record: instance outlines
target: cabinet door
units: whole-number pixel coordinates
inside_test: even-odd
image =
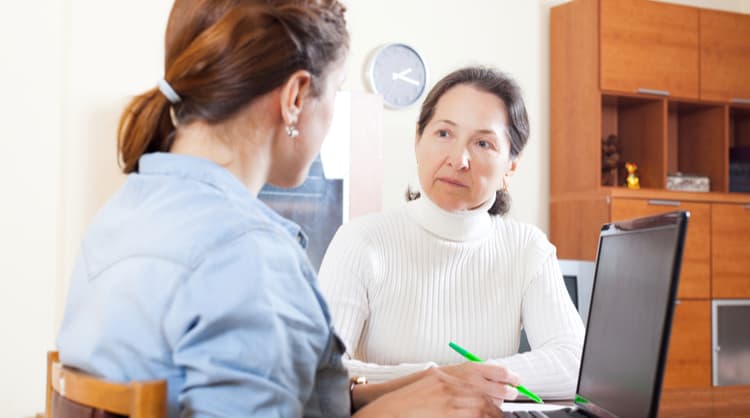
[[[678,294],[678,299],[710,299],[710,261],[711,257],[710,246],[711,232],[710,234],[711,206],[707,203],[688,203],[675,201],[613,198],[611,208],[611,219],[615,221],[669,212],[677,210],[689,210],[691,215],[688,224],[686,242],[684,250]]]
[[[668,388],[707,387],[711,385],[711,310],[710,301],[689,301],[681,300],[675,307],[663,387]]]
[[[750,101],[750,15],[704,10],[700,10],[700,72],[701,76],[700,91],[702,99],[711,100],[728,101],[734,99],[742,99]]]
[[[713,269],[712,290],[714,298],[750,298],[750,205],[732,204],[713,204],[711,229],[712,239],[712,265]]]
[[[698,9],[675,5],[642,0],[600,0],[601,14],[600,36],[601,42],[601,90],[633,92],[643,89],[664,91],[675,97],[698,98],[699,51],[698,42]]]

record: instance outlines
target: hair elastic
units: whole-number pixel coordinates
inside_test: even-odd
[[[167,81],[163,78],[158,81],[157,86],[160,91],[167,99],[170,103],[175,104],[180,102],[181,98]]]

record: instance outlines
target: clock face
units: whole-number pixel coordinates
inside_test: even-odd
[[[402,108],[413,104],[420,99],[424,92],[427,82],[427,69],[423,59],[413,48],[403,44],[388,44],[376,51],[369,65],[369,78],[372,89],[383,96],[384,103],[391,108]]]

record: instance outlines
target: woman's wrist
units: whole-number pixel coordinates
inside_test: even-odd
[[[351,410],[351,414],[353,414],[366,403],[361,395],[362,392],[360,390],[360,395],[355,395],[356,389],[365,385],[368,383],[367,378],[363,376],[351,376],[349,382],[350,406]]]
[[[352,388],[351,395],[353,409],[352,413],[362,408],[371,403],[380,397],[401,387],[393,384],[393,380],[387,382],[362,384],[356,385]]]
[[[380,383],[372,383],[356,385],[352,388],[351,397],[356,413],[352,412],[352,416],[356,418],[368,418],[372,417],[383,418],[397,418],[401,414],[395,414],[388,405],[388,401],[384,404],[377,402],[379,398],[396,391],[425,377],[432,372],[431,367],[424,370],[395,379]]]
[[[351,386],[351,399],[353,408],[352,413],[360,409],[384,395],[399,389],[423,378],[429,373],[431,368],[430,368],[395,379],[380,383],[376,383],[360,384]]]

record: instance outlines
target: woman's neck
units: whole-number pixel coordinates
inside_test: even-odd
[[[407,205],[407,212],[421,227],[440,238],[452,241],[469,241],[479,239],[487,235],[491,231],[492,217],[487,211],[494,203],[494,197],[475,209],[462,211],[446,211],[430,200],[426,193],[422,192],[422,196]]]
[[[231,120],[222,124],[211,125],[202,121],[195,121],[180,127],[176,133],[176,137],[169,152],[194,156],[207,159],[227,169],[245,185],[252,194],[257,196],[260,190],[267,181],[270,169],[271,153],[271,142],[272,134],[247,121],[240,130],[235,120]]]

